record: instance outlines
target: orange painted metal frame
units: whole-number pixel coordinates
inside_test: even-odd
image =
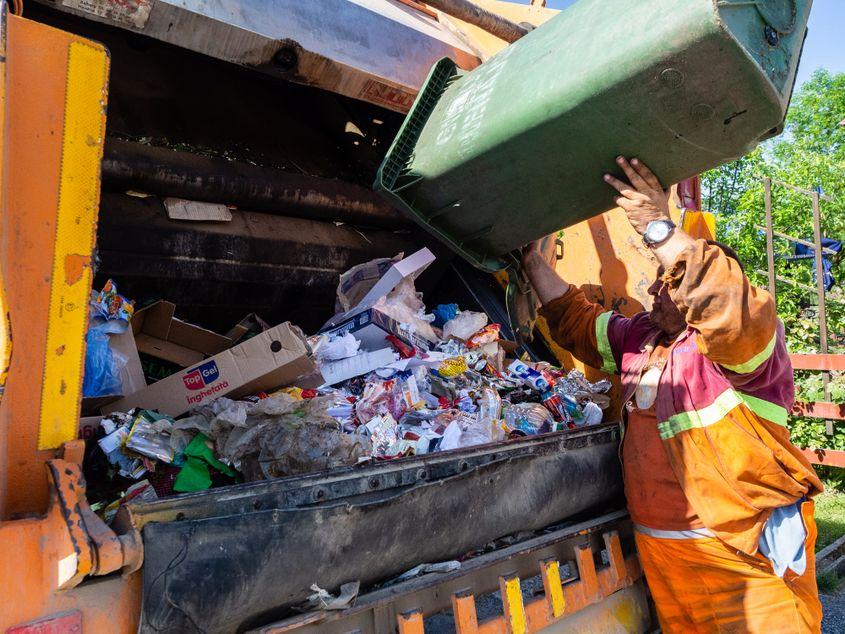
[[[42,386],[46,340],[61,165],[66,70],[68,63],[69,34],[9,14],[6,32],[6,120],[3,165],[3,212],[0,216],[0,258],[14,348],[0,411],[0,437],[4,443],[4,468],[0,474],[0,518],[29,513],[44,513],[49,496],[43,465],[57,454],[54,450],[37,450],[40,412],[38,404]]]
[[[629,586],[643,575],[636,555],[624,558],[618,533],[612,531],[603,535],[610,565],[597,572],[592,549],[587,543],[576,549],[576,563],[578,570],[578,580],[561,585],[560,575],[550,571],[558,569],[558,561],[542,561],[540,573],[544,583],[544,595],[528,602],[524,602],[518,578],[511,576],[500,577],[500,590],[505,613],[498,617],[479,623],[475,607],[475,598],[470,592],[457,592],[451,597],[456,634],[518,634],[538,632],[584,608],[601,601],[618,590]],[[397,616],[397,627],[400,634],[424,634],[423,613],[419,611],[411,611]]]
[[[137,534],[117,536],[88,509],[80,465],[84,448],[78,440],[57,449],[38,451],[40,414],[39,407],[44,368],[63,149],[67,82],[71,44],[84,43],[90,51],[98,46],[74,35],[6,13],[0,6],[2,38],[0,101],[2,108],[2,190],[0,202],[0,269],[14,348],[0,408],[0,466],[0,632],[21,625],[36,629],[38,619],[55,624],[70,622],[62,616],[73,613],[73,623],[80,619],[86,632],[135,632],[140,614],[141,574],[129,572],[140,565],[142,552]],[[86,575],[106,574],[123,568],[127,574],[83,580]],[[72,261],[74,280],[89,263],[77,261]],[[99,174],[92,173],[86,183],[99,188]],[[75,426],[79,411],[67,411]],[[67,379],[81,381],[81,372]],[[90,138],[87,143],[102,143],[102,139]]]

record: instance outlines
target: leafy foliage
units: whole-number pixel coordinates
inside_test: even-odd
[[[819,191],[833,199],[821,201],[821,236],[845,241],[845,125],[840,125],[845,119],[845,75],[819,70],[795,94],[789,110],[783,135],[765,143],[743,158],[705,173],[702,177],[703,207],[718,214],[717,226],[720,240],[734,247],[743,259],[749,278],[759,286],[767,286],[766,238],[762,228],[765,224],[764,176],[805,189]],[[788,262],[783,257],[793,254],[794,244],[776,237],[775,241],[778,312],[786,328],[788,345],[791,352],[818,352],[820,344],[813,258]],[[812,198],[774,183],[772,189],[773,224],[776,231],[813,241]],[[825,300],[830,352],[845,353],[845,265],[841,254],[833,258],[833,274],[837,281]],[[797,418],[791,422],[792,439],[801,447],[845,449],[845,424],[839,423],[833,436],[826,436],[824,421]],[[816,372],[795,377],[799,400],[822,400],[821,378]],[[832,376],[832,400],[845,403],[845,376]]]

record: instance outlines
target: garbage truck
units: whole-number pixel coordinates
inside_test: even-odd
[[[437,259],[416,282],[429,303],[456,302],[499,323],[516,356],[582,370],[589,381],[602,377],[555,346],[540,320],[536,335],[512,316],[522,287],[514,253],[517,243],[558,228],[559,268],[603,304],[629,315],[650,305],[646,289],[655,267],[618,210],[605,213],[594,192],[580,192],[550,221],[543,161],[559,167],[554,148],[569,140],[564,159],[600,163],[607,158],[570,134],[587,128],[591,101],[569,85],[570,102],[545,124],[525,122],[525,142],[507,145],[508,162],[532,151],[539,160],[514,174],[490,174],[490,157],[509,142],[469,105],[489,83],[460,91],[472,71],[523,59],[511,76],[552,55],[544,29],[577,27],[596,42],[601,2],[585,0],[561,14],[535,3],[390,0],[277,1],[271,3],[150,0],[17,0],[0,3],[1,168],[0,309],[0,558],[3,574],[0,626],[7,632],[534,632],[550,627],[604,631],[648,631],[654,623],[622,498],[619,418],[612,398],[601,425],[545,433],[147,499],[127,496],[108,524],[93,499],[92,456],[102,436],[102,402],[82,397],[91,294],[113,281],[147,313],[135,340],[198,369],[250,329],[239,320],[249,313],[315,334],[334,313],[339,276],[357,264],[427,248]],[[776,132],[790,96],[810,3],[791,0],[744,3],[686,0],[664,17],[669,42],[618,83],[622,90],[662,65],[654,84],[675,127],[669,138],[684,146],[672,178],[685,178]],[[689,21],[708,13],[735,45],[744,74],[757,67],[756,94],[698,84],[686,67],[690,42],[715,42],[715,33]],[[693,233],[712,236],[712,219],[698,212],[694,177],[677,186],[675,215]],[[460,206],[468,186],[498,187],[511,176],[509,205],[525,197],[532,211],[496,208],[501,195]],[[712,124],[721,136],[697,163],[687,151]],[[279,335],[270,334],[267,355],[287,351]],[[443,142],[443,167],[431,163],[438,136]],[[533,43],[536,57],[501,52]],[[498,120],[520,117],[494,100]],[[509,91],[511,109],[534,97]],[[301,609],[314,592],[326,609]],[[458,115],[463,138],[448,137]],[[670,163],[672,150],[648,149]],[[608,109],[607,117],[638,116]],[[150,381],[157,365],[143,367]]]

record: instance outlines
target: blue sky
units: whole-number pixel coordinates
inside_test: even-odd
[[[845,0],[814,0],[809,23],[809,32],[799,70],[797,85],[801,84],[818,68],[825,68],[832,72],[845,72],[845,36],[842,31],[845,26]],[[561,9],[573,4],[575,0],[547,0],[547,7]],[[511,0],[527,4],[529,0]]]

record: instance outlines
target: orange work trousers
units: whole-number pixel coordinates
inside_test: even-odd
[[[643,570],[654,601],[663,634],[727,632],[734,633],[820,633],[822,614],[815,574],[815,544],[817,531],[813,516],[813,501],[806,501],[801,508],[807,530],[806,548],[807,564],[804,574],[799,576],[788,569],[783,579],[774,574],[770,562],[760,553],[753,557],[735,550],[717,538],[683,539],[658,538],[637,532],[636,541]]]

